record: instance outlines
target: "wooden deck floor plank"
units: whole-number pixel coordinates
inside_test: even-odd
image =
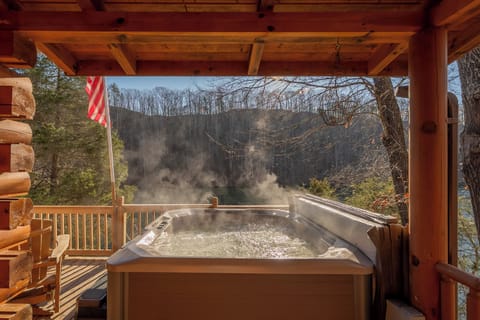
[[[105,266],[106,258],[72,257],[68,257],[64,261],[62,271],[62,286],[60,294],[60,312],[55,314],[50,318],[53,320],[68,320],[75,319],[77,301],[81,294],[87,289],[91,287],[106,274],[106,268]],[[53,304],[49,302],[40,306],[47,310],[53,310]]]

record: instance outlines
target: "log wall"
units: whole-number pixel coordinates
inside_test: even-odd
[[[32,137],[32,131],[30,125],[21,121],[32,119],[35,111],[35,103],[32,92],[32,85],[30,79],[18,77],[11,78],[0,78],[0,319],[32,319],[32,309],[30,305],[9,303],[7,302],[22,292],[30,283],[32,279],[32,272],[31,227],[33,205],[30,198],[14,198],[21,196],[27,196],[31,185],[29,173],[33,170],[34,158],[34,152],[31,145]]]

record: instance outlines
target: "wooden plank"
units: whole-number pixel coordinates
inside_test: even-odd
[[[371,76],[379,74],[383,70],[400,55],[405,52],[408,47],[408,42],[397,44],[386,44],[381,46],[375,51],[371,57],[368,62],[368,75]]]
[[[19,226],[24,226],[29,225],[32,218],[33,212],[33,204],[31,198],[22,198],[20,199],[0,199],[0,230],[12,230]]]
[[[475,16],[479,14],[480,8],[480,0],[443,0],[431,9],[431,19],[432,23],[436,26],[442,26],[452,24],[458,25]]]
[[[31,172],[33,168],[34,160],[34,152],[32,146],[23,144],[0,144],[0,172],[21,172],[19,171]]]
[[[0,252],[0,288],[10,288],[14,286],[19,281],[25,279],[30,279],[31,275],[32,265],[32,254],[28,251],[21,251],[5,250]]]
[[[27,195],[30,189],[31,183],[29,174],[25,172],[20,172],[10,173],[5,172],[0,174],[0,197],[6,198],[11,197]]]
[[[35,112],[35,100],[32,93],[27,91],[20,87],[4,86],[0,86],[0,117],[5,118],[15,118],[32,119]]]
[[[25,320],[32,319],[32,306],[29,304],[5,303],[7,304],[0,304],[0,320]]]
[[[449,32],[449,48],[448,59],[449,63],[455,61],[464,54],[468,52],[479,45],[480,45],[480,18],[475,19],[477,22],[470,28],[461,32]]]
[[[137,75],[150,76],[168,75],[169,76],[232,76],[247,75],[247,69],[243,61],[159,61],[137,61]],[[262,61],[262,67],[259,71],[258,75],[265,76],[308,76],[331,75],[347,75],[368,76],[368,67],[366,62],[352,61],[349,62],[335,63],[331,61],[310,61],[306,62],[298,61]],[[77,75],[88,75],[119,76],[124,75],[124,72],[115,60],[109,61],[79,61],[79,67]],[[402,61],[394,61],[378,75],[395,76],[403,76],[407,75],[407,63]]]
[[[29,125],[21,122],[10,120],[0,120],[0,144],[17,144],[15,143],[31,144],[32,135],[32,131]]]
[[[37,41],[37,45],[40,51],[41,51],[53,62],[63,70],[64,70],[67,75],[76,75],[77,63],[76,58],[72,54],[59,44],[49,44],[38,42]]]
[[[36,50],[35,46],[33,42],[22,37],[12,31],[0,31],[0,42],[2,45],[0,48],[0,63],[7,67],[12,68],[30,68],[34,66],[36,62]]]
[[[239,12],[231,13],[226,12],[212,13],[208,12],[190,13],[155,13],[143,12],[139,13],[97,12],[62,12],[61,14],[53,12],[30,12],[26,11],[8,12],[2,15],[4,24],[0,25],[0,30],[7,28],[22,31],[68,31],[107,32],[115,31],[126,32],[167,32],[171,33],[192,32],[240,32],[244,33],[255,32],[296,32],[300,33],[321,32],[369,32],[373,30],[380,32],[417,32],[424,26],[424,17],[422,11],[399,10],[386,12],[365,10],[360,14],[352,14],[352,12],[344,12],[328,11],[312,13],[271,13],[260,15],[256,12],[248,13]]]
[[[262,41],[257,41],[252,45],[250,53],[248,71],[248,75],[250,76],[254,76],[258,74],[259,69],[265,45]]]
[[[78,3],[81,9],[85,11],[104,11],[105,9],[104,1],[102,0],[77,0]]]
[[[17,76],[18,74],[13,70],[11,70],[2,64],[0,62],[0,76],[5,77]]]
[[[24,242],[24,241],[29,239],[30,235],[31,228],[29,224],[28,226],[21,226],[16,228],[12,230],[0,230],[0,248],[4,248],[9,247],[18,243]]]
[[[148,44],[183,45],[204,46],[207,42],[215,46],[215,44],[231,44],[250,45],[256,40],[262,40],[266,43],[287,43],[328,44],[356,45],[361,44],[396,43],[407,41],[415,32],[400,32],[358,31],[337,33],[333,32],[283,33],[269,33],[264,31],[254,32],[187,32],[177,33],[142,31],[143,32],[121,32],[117,31],[103,32],[73,31],[42,31],[26,30],[17,32],[24,37],[30,37],[41,43],[79,44],[82,45],[88,44],[105,45],[105,43],[113,43],[120,44],[124,43],[150,45]]]
[[[136,75],[136,60],[135,56],[132,52],[127,45],[121,44],[109,44],[108,47],[113,56],[124,71],[126,75]]]

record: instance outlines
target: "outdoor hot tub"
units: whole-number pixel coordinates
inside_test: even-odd
[[[313,211],[306,215],[280,210],[216,209],[181,209],[167,212],[147,227],[144,234],[133,240],[108,259],[108,319],[243,319],[329,319],[369,319],[372,291],[373,259],[354,246],[335,235],[309,217]]]

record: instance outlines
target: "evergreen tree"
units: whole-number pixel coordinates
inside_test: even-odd
[[[85,77],[68,77],[43,56],[40,56],[36,67],[26,73],[32,80],[37,107],[32,127],[33,131],[33,145],[36,157],[35,166],[32,176],[32,186],[30,195],[36,204],[86,204],[90,205],[111,203],[111,195],[106,134],[105,128],[87,118],[87,96],[84,89],[85,85]],[[123,158],[123,143],[113,131],[114,166],[115,170],[117,194],[126,196],[127,201],[133,197],[134,187],[122,184],[128,176],[127,165]]]

